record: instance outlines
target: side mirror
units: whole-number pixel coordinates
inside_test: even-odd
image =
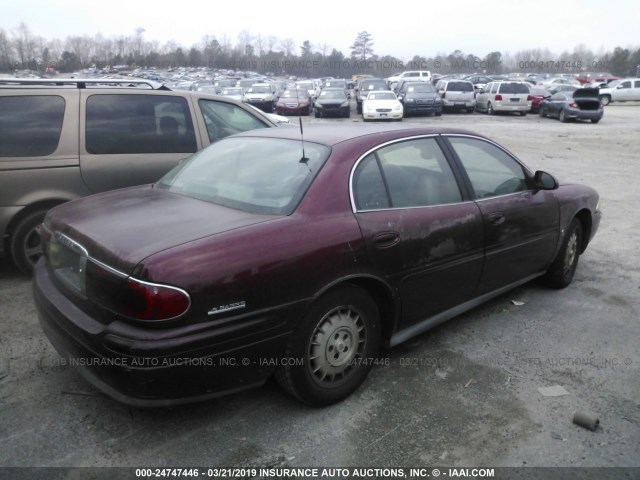
[[[401,101],[403,100],[404,96],[405,95],[399,94],[398,96],[398,100]]]
[[[544,171],[535,171],[534,178],[534,188],[541,190],[553,190],[557,189],[559,185],[555,177],[548,173]]]

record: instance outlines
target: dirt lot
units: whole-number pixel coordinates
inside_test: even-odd
[[[439,118],[409,119],[420,124],[461,127],[486,134],[508,148],[533,168],[549,170],[563,180],[585,182],[601,193],[604,216],[598,235],[580,261],[573,285],[562,291],[551,291],[535,283],[524,286],[381,355],[389,365],[376,367],[360,390],[343,403],[324,409],[304,408],[271,383],[260,389],[186,407],[142,410],[125,407],[96,392],[70,368],[64,365],[40,330],[31,296],[30,283],[5,260],[0,263],[0,466],[273,466],[282,467],[327,466],[412,467],[535,466],[640,467],[640,256],[638,252],[640,160],[640,104],[608,105],[602,123],[562,123],[532,115],[521,117],[507,115],[445,114]],[[599,418],[601,426],[594,432],[572,424],[572,415],[581,410]],[[540,394],[538,387],[562,386],[569,395],[551,397]],[[349,120],[303,120],[307,123],[360,122],[355,116]],[[610,471],[600,476],[615,478],[620,472]]]

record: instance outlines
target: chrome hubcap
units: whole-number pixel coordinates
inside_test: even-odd
[[[353,360],[362,356],[366,342],[366,332],[361,314],[352,307],[343,306],[333,310],[323,317],[314,331],[309,349],[309,364],[314,379],[317,383],[325,385],[337,383],[346,377],[357,366]]]
[[[570,272],[572,268],[577,255],[578,249],[578,240],[577,236],[574,232],[569,239],[567,245],[565,256],[565,270],[564,268],[565,273]]]

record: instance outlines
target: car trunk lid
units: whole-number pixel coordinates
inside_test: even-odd
[[[593,88],[581,88],[573,91],[573,98],[576,105],[582,110],[597,110],[601,108],[601,103],[599,97],[599,89]]]
[[[51,230],[65,236],[85,249],[89,257],[129,275],[136,265],[150,255],[198,239],[270,220],[279,216],[248,213],[162,190],[149,185],[110,192],[83,198],[50,211],[46,222]]]

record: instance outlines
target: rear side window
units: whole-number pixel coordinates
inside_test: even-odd
[[[34,95],[32,96],[12,96],[0,97],[0,157],[25,157],[46,156],[52,154],[57,148],[61,133],[65,107],[65,100],[59,96],[48,96]]]
[[[380,149],[363,160],[354,174],[353,193],[356,209],[362,211],[389,208],[406,208],[439,205],[461,202],[461,194],[452,171],[437,142],[432,138],[423,138],[393,144]]]
[[[188,103],[185,98],[172,96],[128,95],[92,95],[87,99],[86,118],[86,149],[91,154],[133,154],[156,153],[194,153],[197,149],[195,134]]]

